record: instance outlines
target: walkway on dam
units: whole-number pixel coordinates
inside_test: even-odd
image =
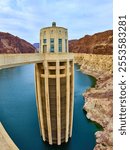
[[[44,54],[35,53],[35,54],[33,53],[31,54],[0,54],[0,68],[7,68],[21,65],[35,63],[39,63],[43,61],[44,59]]]
[[[46,59],[47,56],[47,60],[51,61],[52,60],[56,60],[62,58],[62,60],[67,58],[72,57],[73,54],[71,53],[70,52],[68,56],[68,53],[56,53],[58,54],[54,53],[31,53],[33,54],[28,53],[24,54],[26,53],[22,54],[0,54],[0,69],[4,68],[8,68],[22,65],[26,64],[39,63],[44,62],[42,61]]]

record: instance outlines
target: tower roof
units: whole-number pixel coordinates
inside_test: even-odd
[[[56,22],[52,22],[52,26],[41,28],[40,30],[48,29],[49,28],[55,28],[53,27],[57,28],[61,28],[67,30],[67,28],[56,26]]]
[[[52,27],[56,27],[56,22],[52,22]]]

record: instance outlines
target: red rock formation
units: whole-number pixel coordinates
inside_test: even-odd
[[[87,35],[82,38],[78,40],[70,40],[69,43],[69,51],[71,52],[78,53],[99,54],[107,54],[111,55],[112,54],[113,44],[113,30],[107,30],[109,31],[105,31],[103,32],[97,33],[91,36],[92,35]]]
[[[34,53],[36,50],[36,48],[26,41],[22,39],[18,38],[20,37],[14,36],[8,33],[0,32],[0,53]]]

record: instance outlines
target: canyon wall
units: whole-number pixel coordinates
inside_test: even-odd
[[[69,43],[69,52],[79,53],[96,54],[112,55],[113,51],[112,53],[113,47],[113,30],[108,30],[106,31],[97,33],[93,35],[86,35],[82,38],[77,40],[70,40]]]
[[[86,112],[87,112],[86,117],[91,120],[98,123],[99,124],[103,127],[103,131],[99,131],[95,133],[96,139],[96,145],[94,149],[95,150],[112,150],[113,148],[113,106],[112,108],[113,103],[112,98],[113,100],[113,84],[112,79],[113,81],[112,70],[112,55],[107,55],[79,54],[75,54],[75,62],[82,66],[80,68],[83,73],[90,75],[96,78],[97,80],[96,84],[94,88],[91,88],[84,93],[83,94],[85,101],[84,107],[83,107]]]
[[[0,54],[3,53],[9,53],[7,54],[12,53],[34,53],[36,52],[36,48],[28,42],[24,40],[19,38],[19,37],[12,35],[8,33],[2,32],[0,32]]]

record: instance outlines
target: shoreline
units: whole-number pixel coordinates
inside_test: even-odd
[[[80,64],[80,69],[83,73],[91,76],[95,78],[96,78],[96,82],[95,86],[85,91],[83,94],[85,102],[83,108],[86,112],[87,112],[86,117],[92,121],[96,122],[97,123],[103,127],[103,131],[98,131],[95,133],[96,139],[96,144],[94,148],[94,150],[112,150],[113,148],[113,122],[112,124],[113,119],[112,100],[113,94],[112,89],[113,91],[112,78],[112,56],[110,55],[98,55],[98,56],[90,54],[78,54],[76,55],[75,56],[75,61],[79,66]]]

